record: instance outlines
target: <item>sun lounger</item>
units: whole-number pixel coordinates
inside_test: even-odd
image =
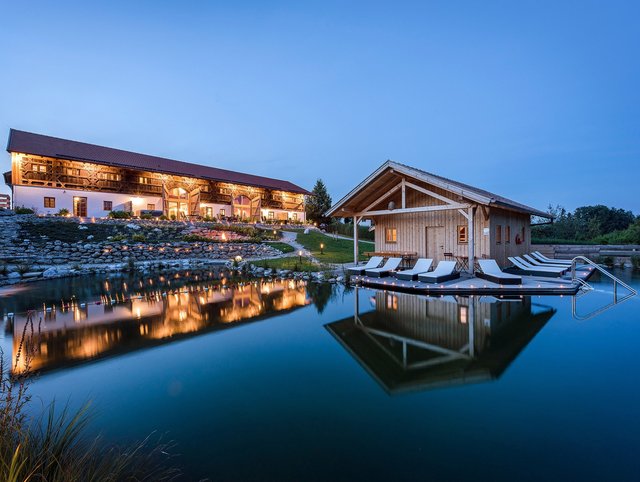
[[[367,269],[371,269],[376,268],[380,265],[384,258],[380,256],[375,256],[370,258],[366,265],[358,266],[347,269],[348,273],[352,275],[363,275]]]
[[[382,267],[378,268],[367,269],[365,272],[366,275],[372,277],[384,277],[389,275],[393,271],[397,269],[402,262],[402,258],[389,258],[386,262]]]
[[[461,273],[455,271],[456,261],[440,261],[433,272],[425,273],[418,275],[418,280],[427,283],[439,283],[459,278]]]
[[[532,256],[524,253],[523,258],[530,264],[534,266],[549,267],[559,267],[565,269],[566,269],[570,266],[568,265],[557,263],[553,263],[549,262],[549,263],[539,261],[539,260]]]
[[[433,259],[419,258],[413,268],[406,270],[396,272],[394,275],[397,279],[402,280],[416,280],[419,274],[427,273],[432,265]]]
[[[517,275],[503,272],[500,268],[495,260],[491,259],[480,259],[478,262],[482,271],[483,272],[475,272],[476,276],[498,284],[509,285],[516,285],[522,283],[522,277]]]
[[[525,272],[526,274],[536,276],[559,276],[565,273],[568,268],[555,267],[549,266],[551,267],[534,266],[527,262],[523,259],[517,256],[507,258],[519,269]]]
[[[532,257],[533,256],[543,263],[547,263],[565,265],[569,266],[573,263],[572,262],[571,260],[557,259],[552,259],[548,258],[540,253],[539,251],[535,251],[533,252],[532,253]]]

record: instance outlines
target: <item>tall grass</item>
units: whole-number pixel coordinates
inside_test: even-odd
[[[27,415],[31,400],[29,388],[32,378],[30,367],[39,340],[41,319],[37,327],[33,324],[34,313],[29,313],[12,366],[8,366],[0,349],[0,480],[10,482],[26,482],[30,481],[63,482],[169,481],[177,479],[181,472],[172,465],[172,443],[165,443],[158,437],[151,436],[140,442],[125,448],[106,445],[100,437],[91,436],[87,433],[91,415],[90,405],[86,404],[80,410],[73,412],[66,405],[58,414],[54,401],[37,416],[31,417]]]

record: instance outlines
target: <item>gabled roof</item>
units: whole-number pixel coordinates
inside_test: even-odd
[[[377,181],[385,174],[390,172],[413,178],[444,190],[461,197],[482,205],[490,206],[551,219],[551,215],[547,213],[498,195],[482,189],[478,188],[390,160],[388,160],[327,211],[326,216],[339,216],[338,211],[356,199],[364,188]]]
[[[303,194],[311,194],[306,190],[288,181],[270,178],[164,158],[70,140],[11,129],[6,151],[49,157],[61,158],[71,160],[89,162],[105,165],[163,173],[252,186]]]

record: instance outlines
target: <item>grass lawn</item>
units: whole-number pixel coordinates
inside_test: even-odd
[[[312,253],[312,255],[321,262],[328,263],[348,263],[353,262],[353,241],[345,239],[335,239],[315,231],[310,231],[309,234],[298,233],[297,237],[297,241]],[[374,245],[366,242],[359,242],[359,260],[365,260],[363,253],[367,251],[374,251]],[[324,244],[323,254],[320,253],[320,243]]]
[[[294,256],[290,257],[271,259],[263,260],[252,262],[257,266],[267,269],[282,269],[296,271],[300,272],[304,271],[313,272],[325,271],[327,267],[320,264],[312,264],[309,258],[303,257],[301,262],[299,256]]]
[[[294,251],[294,248],[290,245],[286,243],[280,242],[268,242],[270,243],[265,243],[272,247],[279,250],[283,253],[289,253]]]

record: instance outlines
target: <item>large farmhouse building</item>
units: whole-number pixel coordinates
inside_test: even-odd
[[[432,258],[435,262],[445,259],[456,259],[465,270],[474,271],[474,260],[485,258],[495,259],[502,267],[508,265],[508,257],[521,255],[530,251],[530,229],[531,215],[550,219],[549,214],[483,190],[392,161],[387,161],[332,207],[326,214],[333,217],[352,218],[355,226],[363,220],[371,220],[375,226],[375,252],[389,256],[410,254],[419,257]],[[357,240],[357,228],[353,233]]]
[[[167,216],[179,219],[198,216],[221,219],[230,218],[248,221],[305,221],[304,198],[309,192],[291,182],[131,152],[11,129],[7,149],[11,156],[11,171],[4,173],[5,182],[12,188],[14,206],[34,208],[41,214],[54,214],[65,208],[74,216],[106,217],[110,211],[128,211],[138,215],[141,211],[161,211]]]

